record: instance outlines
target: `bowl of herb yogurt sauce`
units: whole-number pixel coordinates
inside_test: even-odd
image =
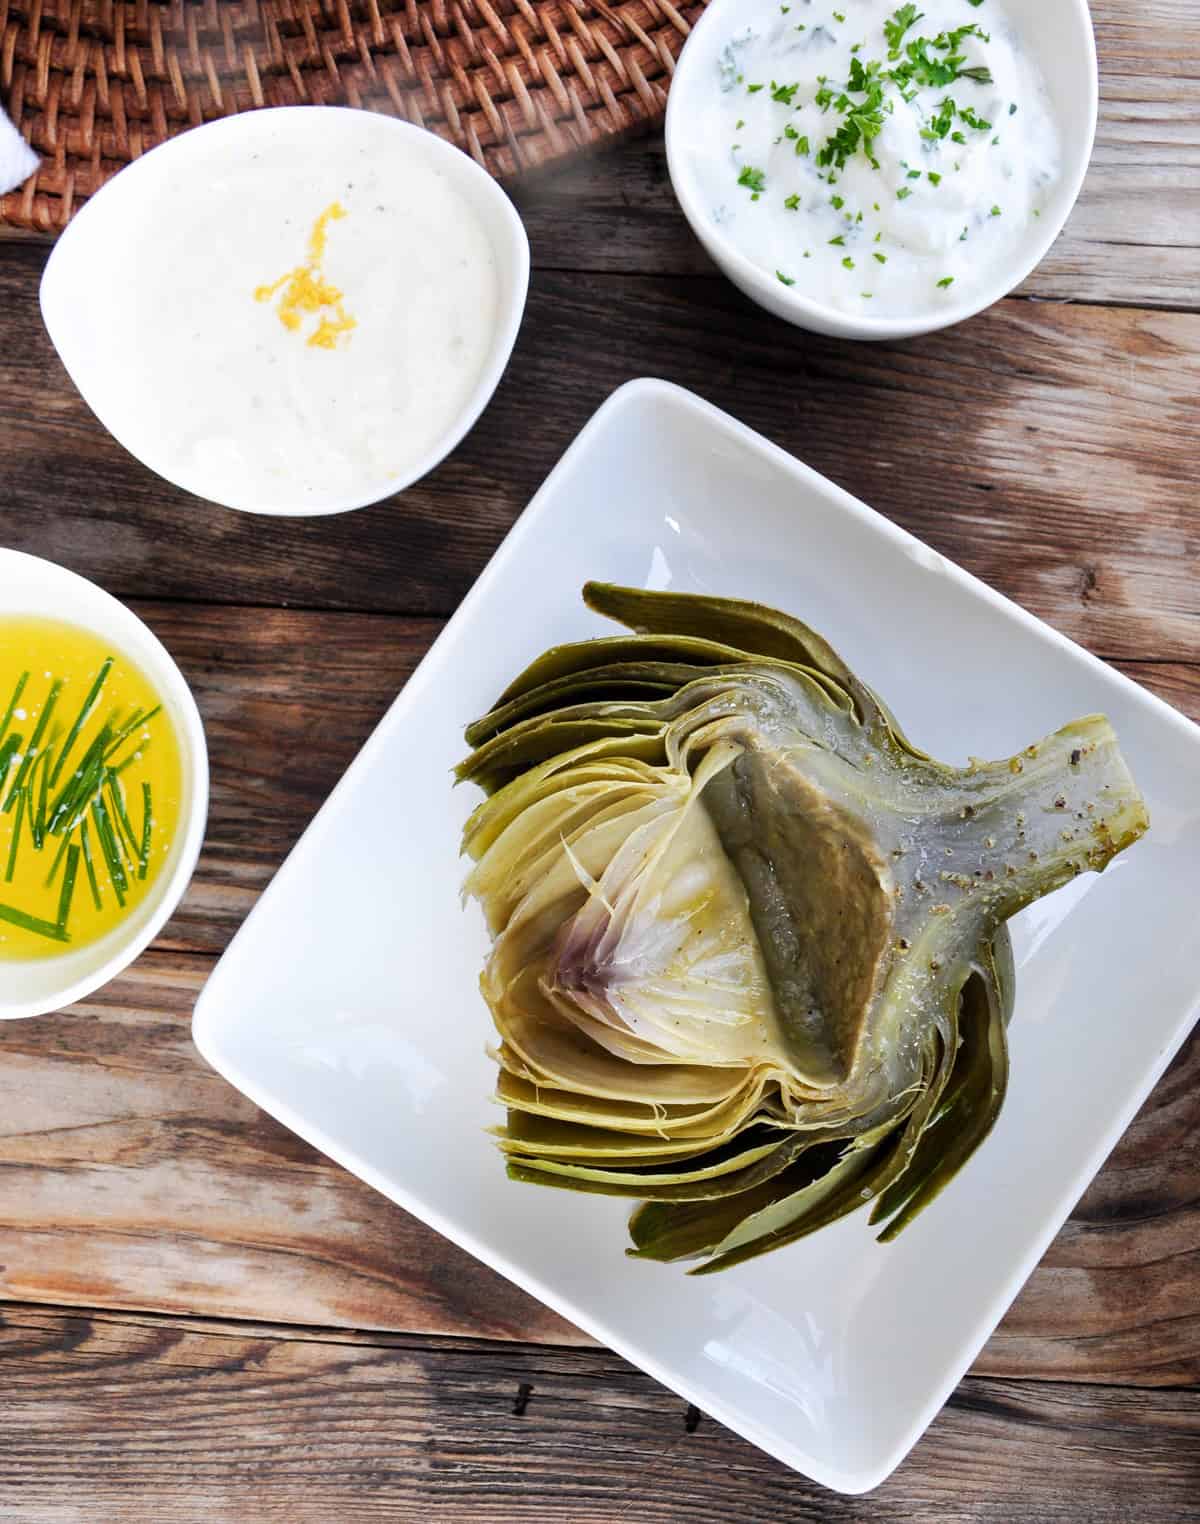
[[[747,296],[794,325],[837,336],[876,339],[909,337],[960,322],[1007,294],[1037,265],[1061,230],[1078,195],[1091,153],[1098,97],[1095,45],[1086,0],[730,0],[713,0],[681,54],[668,102],[666,141],[672,185],[693,230],[719,267]]]

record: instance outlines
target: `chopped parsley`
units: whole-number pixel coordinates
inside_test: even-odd
[[[990,217],[997,217],[1001,216],[1001,209],[999,205],[993,205],[990,210]]]
[[[756,194],[761,193],[766,187],[765,175],[764,170],[747,165],[743,167],[738,177],[738,185],[749,189]]]
[[[839,246],[845,246],[845,240],[843,236],[839,234],[828,241],[830,245]]]
[[[784,202],[785,208],[792,211],[798,210],[800,205],[800,198],[797,193],[793,193],[786,198]]]
[[[855,261],[849,256],[845,256],[842,260],[843,267],[849,270],[853,270],[855,267]]]
[[[778,269],[775,273],[778,280],[784,285],[789,287],[795,285],[795,279],[786,275]]]
[[[887,264],[887,256],[880,252],[876,251],[872,254],[874,259],[881,264]]]
[[[935,187],[941,183],[942,175],[937,172],[931,171],[926,174],[928,179]]]
[[[900,6],[889,21],[885,21],[883,30],[889,46],[889,59],[894,60],[900,58],[900,43],[905,32],[918,21],[923,19],[923,13],[918,12],[916,4],[907,3]]]
[[[911,187],[905,186],[896,191],[896,199],[901,200],[907,199],[912,193]]]
[[[844,198],[835,194],[830,198],[831,203],[835,210],[841,210],[844,205]]]
[[[953,284],[954,277],[950,276],[947,276],[940,279],[936,284],[938,288],[943,289],[947,288]]]
[[[790,106],[793,104],[793,99],[799,88],[799,82],[784,86],[771,81],[771,100]]]

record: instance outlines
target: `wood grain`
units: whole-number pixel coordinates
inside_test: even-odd
[[[534,244],[535,282],[513,365],[480,424],[451,460],[408,494],[341,519],[264,523],[200,504],[154,479],[120,450],[77,397],[43,334],[35,303],[43,246],[0,247],[0,541],[70,564],[136,605],[179,658],[204,710],[214,767],[211,824],[196,882],[156,948],[108,989],[60,1018],[0,1025],[0,1382],[4,1395],[0,1517],[25,1524],[376,1519],[639,1521],[961,1520],[965,1524],[1196,1519],[1200,1480],[1200,1036],[1185,1045],[925,1441],[886,1486],[866,1501],[833,1497],[778,1466],[705,1418],[692,1433],[683,1404],[310,1149],[208,1071],[189,1042],[190,1007],[217,954],[542,479],[595,407],[625,379],[657,373],[708,396],[1200,720],[1200,537],[1194,447],[1200,376],[1200,114],[1200,17],[1193,0],[1094,0],[1103,96],[1095,159],[1072,223],[1020,295],[958,330],[897,346],[851,346],[782,329],[715,277],[672,201],[661,143],[653,138],[524,183],[517,195]]]
[[[0,1298],[435,1334],[466,1334],[554,1343],[588,1342],[579,1333],[295,1138],[209,1071],[190,1045],[190,1009],[211,964],[204,958],[155,951],[119,980],[63,1017],[0,1027]],[[1193,1036],[1165,1076],[980,1358],[978,1372],[1101,1383],[1175,1385],[1200,1383],[1200,1310],[1194,1294],[1200,1271],[1200,1037]]]
[[[372,1326],[567,1341],[578,1337],[559,1319],[313,1151],[247,1101],[204,1065],[190,1042],[190,1010],[211,966],[210,960],[150,953],[120,979],[61,1019],[3,1024],[0,1036],[0,1296],[107,1306],[131,1306],[351,1326]]]
[[[416,488],[373,509],[329,519],[270,522],[199,504],[151,476],[122,453],[74,394],[40,329],[34,302],[39,253],[21,247],[0,260],[0,305],[14,340],[0,351],[0,435],[6,454],[0,542],[55,557],[123,596],[443,615],[455,607],[525,503],[586,419],[618,384],[651,372],[698,390],[1098,653],[1114,657],[1195,660],[1200,653],[1200,528],[1195,511],[1194,423],[1200,380],[1200,316],[1008,301],[960,329],[898,346],[849,345],[783,330],[721,281],[544,273],[537,278],[513,365],[484,419],[453,458]]]
[[[284,1329],[60,1313],[14,1306],[0,1316],[0,1361],[5,1374],[6,1437],[0,1460],[0,1518],[50,1524],[100,1517],[112,1521],[321,1524],[332,1519],[441,1519],[500,1524],[529,1520],[582,1524],[751,1521],[758,1524],[952,1519],[964,1524],[1087,1520],[1105,1524],[1193,1519],[1200,1476],[1200,1393],[1134,1391],[967,1379],[909,1460],[870,1498],[837,1497],[785,1469],[706,1417],[689,1416],[682,1402],[611,1354],[354,1335],[328,1341]]]

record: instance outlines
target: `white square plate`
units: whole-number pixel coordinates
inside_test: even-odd
[[[253,1100],[321,1150],[726,1425],[817,1481],[849,1493],[873,1488],[897,1465],[945,1401],[1173,1054],[1200,1010],[1194,912],[1200,879],[1200,731],[1168,707],[728,416],[671,385],[643,380],[624,387],[598,411],[522,517],[238,934],[198,1002],[194,1038],[207,1060]],[[578,600],[585,578],[757,598],[810,621],[893,707],[912,740],[946,761],[1010,754],[1077,715],[1107,711],[1151,807],[1152,832],[1102,876],[1085,875],[1013,923],[1019,970],[1009,1098],[995,1131],[959,1177],[893,1245],[878,1246],[861,1214],[786,1249],[710,1279],[623,1257],[627,1202],[510,1184],[484,1129],[495,1120],[489,1017],[476,985],[486,943],[480,915],[460,907],[459,830],[478,794],[450,787],[450,769],[464,751],[461,733],[527,661],[552,644],[605,629]]]

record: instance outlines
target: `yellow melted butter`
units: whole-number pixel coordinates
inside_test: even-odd
[[[107,720],[118,729],[138,711],[148,713],[161,703],[155,688],[134,663],[92,632],[52,619],[0,616],[0,723],[23,672],[30,675],[0,744],[16,733],[24,738],[18,757],[25,757],[55,679],[63,683],[38,751],[52,747],[51,770],[106,658],[114,664],[53,785],[46,789],[46,815]],[[162,710],[145,725],[138,725],[112,757],[113,766],[132,758],[119,774],[119,787],[133,833],[139,844],[143,823],[143,783],[150,783],[152,827],[145,879],[140,876],[140,860],[124,837],[125,904],[120,906],[89,812],[88,842],[100,903],[97,908],[81,850],[65,929],[69,941],[56,941],[0,918],[0,961],[54,957],[90,945],[114,929],[148,897],[166,863],[181,820],[183,773],[180,746],[166,711]],[[17,808],[0,814],[0,903],[48,923],[58,922],[66,854],[59,861],[53,883],[47,882],[64,837],[46,833],[40,851],[33,840],[28,809],[37,807],[45,765],[32,771],[14,855],[12,848],[17,825]],[[21,765],[14,757],[0,786],[0,808],[8,801]],[[79,826],[70,832],[68,845],[82,845]]]
[[[270,302],[282,291],[276,312],[281,324],[291,332],[301,331],[306,317],[316,317],[317,321],[306,338],[307,346],[331,350],[336,348],[339,338],[357,326],[356,320],[345,312],[343,292],[326,280],[321,268],[326,252],[330,222],[346,218],[347,212],[336,200],[317,219],[310,234],[306,261],[272,283],[257,287],[254,294],[257,302]]]

